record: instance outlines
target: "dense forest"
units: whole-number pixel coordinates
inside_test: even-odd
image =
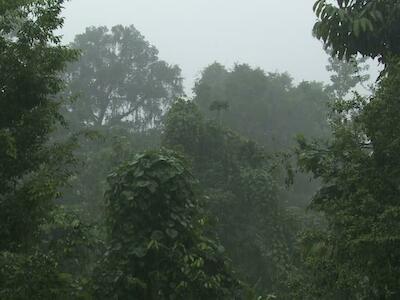
[[[236,64],[232,67],[214,62],[202,69],[189,97],[185,93],[180,67],[161,60],[157,49],[133,26],[89,27],[66,46],[58,33],[63,25],[64,0],[2,0],[0,4],[0,300],[97,299],[101,300],[208,299],[270,300],[275,299],[335,300],[358,299],[400,299],[400,0],[318,0],[313,7],[317,20],[312,31],[330,57],[326,70],[331,74],[330,83],[315,81],[295,82],[288,73],[270,72],[245,64]],[[362,93],[369,81],[367,61],[371,58],[379,60],[382,70],[376,82]]]

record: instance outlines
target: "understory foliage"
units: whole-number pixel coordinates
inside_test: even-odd
[[[235,299],[241,285],[234,278],[223,255],[223,247],[205,235],[207,221],[202,212],[201,200],[195,191],[195,181],[180,157],[171,151],[161,150],[157,152],[148,152],[138,156],[132,161],[125,164],[108,177],[110,188],[106,193],[107,227],[109,246],[100,269],[96,271],[95,299]]]

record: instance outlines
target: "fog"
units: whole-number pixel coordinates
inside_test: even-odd
[[[151,300],[283,300],[400,299],[400,137],[400,49],[399,44],[400,0],[113,0],[2,0],[0,7],[0,300],[80,300],[140,299]]]
[[[266,0],[235,1],[223,0],[101,0],[72,0],[66,4],[65,15],[65,25],[62,31],[66,42],[72,41],[75,35],[84,31],[86,27],[105,25],[109,27],[118,24],[128,25],[133,24],[160,52],[160,57],[170,63],[178,64],[182,69],[182,73],[185,78],[185,88],[188,93],[200,71],[206,66],[215,61],[231,67],[234,63],[247,63],[261,68],[268,72],[278,71],[283,72],[288,71],[295,81],[308,80],[329,81],[329,75],[325,69],[327,58],[320,42],[314,38],[311,33],[315,18],[312,8],[314,0]]]

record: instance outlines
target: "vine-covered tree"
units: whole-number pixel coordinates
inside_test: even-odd
[[[106,194],[107,208],[107,226],[109,242],[109,249],[100,268],[96,273],[94,289],[96,299],[234,299],[242,288],[231,272],[223,255],[223,248],[205,235],[207,220],[201,212],[201,201],[195,190],[195,181],[182,160],[173,152],[165,150],[155,152],[148,152],[137,156],[133,161],[126,163],[109,177],[110,188]]]

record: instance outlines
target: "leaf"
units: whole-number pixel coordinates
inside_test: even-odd
[[[173,239],[175,239],[178,235],[178,231],[177,231],[173,229],[167,229],[166,231],[167,235]]]
[[[142,247],[138,246],[140,247],[136,247],[130,252],[136,256],[136,257],[141,258],[145,257],[147,253],[147,249],[143,247]]]
[[[159,241],[163,239],[164,237],[164,236],[163,232],[156,230],[158,231],[153,231],[152,236],[151,234],[151,239],[154,240]]]
[[[139,180],[141,181],[137,181],[136,184],[138,187],[146,187],[150,185],[152,183],[149,181]]]
[[[72,281],[73,277],[71,274],[67,273],[59,273],[59,275],[58,275],[60,280],[63,281],[67,282]]]
[[[313,7],[313,11],[315,12],[317,16],[319,16],[322,9],[325,4],[325,0],[320,0],[316,1],[316,2]]]

